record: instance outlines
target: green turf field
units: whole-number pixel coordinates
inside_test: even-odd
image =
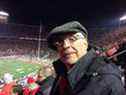
[[[5,73],[9,73],[13,74],[15,79],[18,78],[20,78],[27,75],[31,73],[35,73],[39,70],[41,66],[38,64],[34,64],[26,63],[22,61],[14,59],[0,59],[0,78],[2,78],[4,74]]]

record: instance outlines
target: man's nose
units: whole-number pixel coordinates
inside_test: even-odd
[[[67,39],[66,38],[63,42],[63,48],[66,48],[70,46],[71,44],[69,40]]]

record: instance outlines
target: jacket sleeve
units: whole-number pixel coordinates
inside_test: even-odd
[[[111,80],[110,88],[111,86],[111,90],[110,95],[126,95],[126,91],[125,91],[123,83],[122,85],[122,80],[115,76],[111,76],[112,81],[111,79],[110,82]]]

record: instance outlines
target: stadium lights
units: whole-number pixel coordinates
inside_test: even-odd
[[[126,21],[126,15],[123,15],[123,16],[119,18],[119,24],[118,29],[120,30],[121,23],[124,21]]]
[[[7,12],[1,11],[0,12],[0,23],[7,23],[8,21],[9,14]]]
[[[118,20],[122,21],[126,20],[126,15],[125,15],[119,18],[121,19]]]
[[[4,16],[8,16],[10,15],[6,12],[2,11],[0,11],[0,15]]]

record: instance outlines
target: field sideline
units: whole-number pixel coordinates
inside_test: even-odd
[[[3,78],[4,73],[8,73],[13,74],[14,78],[15,79],[20,78],[27,75],[31,73],[37,73],[41,66],[40,64],[34,64],[26,63],[20,60],[16,59],[10,59],[6,58],[8,59],[0,59],[0,78]]]

